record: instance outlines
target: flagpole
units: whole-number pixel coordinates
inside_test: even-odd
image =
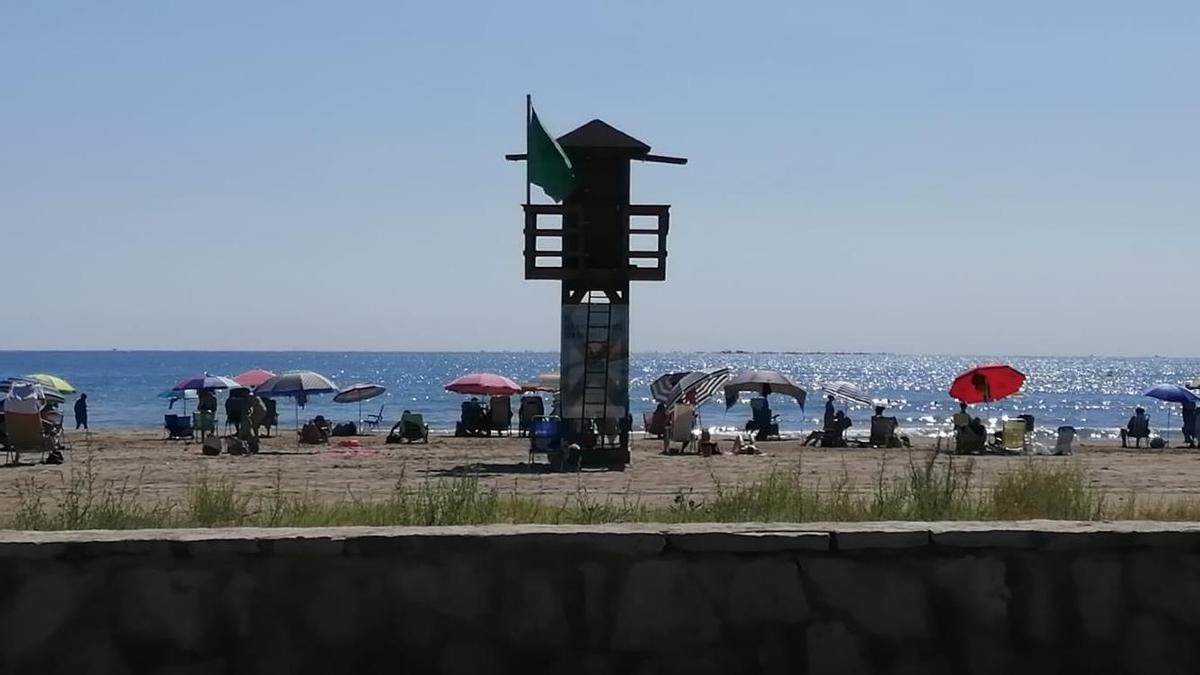
[[[527,155],[526,160],[526,183],[525,206],[528,207],[531,203],[530,163],[531,159]],[[531,94],[526,94],[526,126],[527,148],[528,149],[529,128],[532,120],[532,111]]]

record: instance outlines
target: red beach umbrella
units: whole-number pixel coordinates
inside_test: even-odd
[[[488,396],[496,395],[503,396],[510,396],[521,392],[521,386],[510,379],[497,374],[485,373],[473,373],[459,377],[445,385],[445,389],[452,392],[465,395]]]
[[[952,397],[962,402],[970,404],[997,401],[1017,392],[1025,381],[1025,375],[1011,366],[1003,364],[986,364],[977,366],[958,375],[952,385],[949,392]]]
[[[233,380],[244,387],[252,389],[264,383],[268,380],[275,376],[275,373],[262,369],[253,369],[232,377]]]

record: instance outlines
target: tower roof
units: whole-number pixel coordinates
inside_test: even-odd
[[[625,150],[632,156],[646,155],[650,150],[650,146],[635,138],[598,119],[594,119],[557,139],[562,147],[587,148],[603,148]]]

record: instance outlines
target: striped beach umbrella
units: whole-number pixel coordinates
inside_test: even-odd
[[[823,390],[829,394],[848,401],[866,406],[872,406],[874,401],[860,388],[855,384],[845,381],[836,381],[823,385]]]
[[[653,381],[649,387],[652,399],[657,403],[666,404],[670,399],[673,390],[678,382],[684,377],[688,375],[690,371],[670,373],[662,375]]]
[[[171,388],[177,391],[190,390],[211,390],[237,388],[241,385],[227,377],[204,373],[204,374],[183,379]]]
[[[723,388],[732,375],[729,367],[705,371],[695,371],[684,376],[676,383],[665,406],[669,407],[681,401],[698,406],[706,401]]]

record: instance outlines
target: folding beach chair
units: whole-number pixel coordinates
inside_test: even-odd
[[[1072,445],[1076,435],[1076,429],[1072,426],[1060,426],[1057,431],[1058,433],[1055,446],[1053,452],[1056,455],[1069,455],[1073,454],[1073,450]]]
[[[488,435],[493,430],[500,436],[502,431],[511,433],[511,422],[512,414],[510,397],[506,396],[492,396],[489,404],[490,414],[488,428]]]
[[[674,404],[668,425],[668,433],[663,442],[664,452],[668,454],[675,454],[672,449],[672,443],[682,444],[678,452],[683,453],[690,444],[698,438],[696,427],[699,420],[694,406],[687,404]]]
[[[532,431],[533,420],[538,417],[544,415],[544,401],[540,395],[527,395],[521,397],[518,415],[518,430],[520,436],[528,436]]]
[[[549,456],[551,452],[561,452],[561,421],[555,417],[538,416],[532,421],[530,437],[529,463],[533,464],[536,454],[545,454]]]
[[[401,441],[411,443],[418,440],[428,444],[429,426],[423,422],[423,414],[408,412],[402,414],[400,419],[392,428],[385,442],[392,443],[397,443]]]
[[[20,452],[35,452],[41,454],[44,460],[44,454],[55,450],[55,436],[45,432],[40,414],[22,414],[7,412],[5,416],[5,432],[6,436],[5,447],[7,464],[13,464],[19,461]]]
[[[1028,450],[1028,424],[1026,420],[1021,418],[1017,418],[1004,421],[1001,433],[1001,445],[1004,450],[1014,450],[1025,452]]]
[[[378,413],[366,415],[361,421],[362,427],[374,430],[378,428],[382,423],[383,419],[383,414],[386,404],[382,404]]]

